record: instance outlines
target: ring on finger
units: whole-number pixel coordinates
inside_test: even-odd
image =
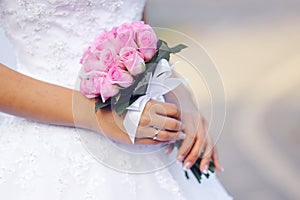
[[[156,128],[155,129],[156,131],[152,139],[155,140],[159,139],[158,138],[158,135],[160,131],[160,129]]]

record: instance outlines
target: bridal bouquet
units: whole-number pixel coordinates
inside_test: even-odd
[[[83,55],[80,61],[82,68],[80,87],[80,91],[88,98],[96,98],[95,112],[99,109],[110,106],[121,116],[126,110],[124,122],[125,128],[132,142],[134,142],[137,127],[143,110],[147,102],[151,99],[162,100],[162,96],[181,84],[181,80],[174,78],[169,78],[172,73],[172,69],[169,63],[170,54],[179,52],[187,46],[180,44],[172,48],[168,46],[166,42],[158,39],[152,27],[139,20],[138,22],[126,23],[120,26],[102,32],[88,48]],[[191,169],[199,182],[201,178],[201,172],[199,169],[200,158],[197,162]],[[210,171],[213,172],[213,166],[210,166]]]

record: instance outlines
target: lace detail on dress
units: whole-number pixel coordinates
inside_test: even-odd
[[[182,200],[186,200],[183,196],[179,186],[178,184],[174,179],[170,173],[166,170],[161,170],[163,171],[159,171],[155,172],[155,176],[158,182],[163,189],[167,190],[170,194],[175,194],[174,199]]]
[[[75,81],[81,66],[79,64],[82,54],[94,38],[104,30],[128,21],[135,21],[140,19],[145,2],[136,0],[61,0],[17,0],[15,1],[3,0],[0,2],[1,20],[6,33],[16,47],[17,62],[18,68],[21,72],[52,83],[61,84],[70,87],[74,87]]]

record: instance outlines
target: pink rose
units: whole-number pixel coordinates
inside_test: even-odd
[[[156,35],[154,31],[150,26],[145,24],[143,27],[140,23],[140,27],[136,28],[135,32],[136,34],[136,41],[139,47],[139,50],[143,56],[145,60],[145,61],[149,61],[153,57],[156,52],[157,46],[157,42],[158,40]]]
[[[115,34],[117,50],[118,51],[122,48],[126,46],[126,47],[130,47],[137,48],[137,45],[134,40],[134,32],[133,28],[130,24],[126,24],[126,23],[121,26],[116,28],[115,30]]]
[[[135,48],[129,47],[125,47],[120,50],[120,58],[122,62],[129,72],[134,76],[135,76],[144,72],[146,67],[145,64],[144,60],[140,54]]]
[[[117,65],[119,62],[116,52],[112,49],[104,49],[101,51],[100,51],[96,49],[93,52],[90,47],[84,54],[83,57],[80,62],[83,66],[84,72],[89,73],[87,72],[95,71],[99,71],[103,72],[107,70],[108,67],[115,65]]]
[[[101,78],[97,75],[92,75],[88,78],[82,78],[80,84],[80,89],[81,93],[87,97],[88,98],[94,98],[98,96],[99,96],[100,92],[100,84]]]
[[[100,93],[102,101],[104,102],[111,97],[112,97],[119,93],[119,87],[117,85],[113,84],[108,75],[105,75],[101,77],[100,86]]]
[[[111,31],[104,30],[98,37],[97,36],[92,46],[92,50],[97,49],[97,50],[101,50],[109,48],[110,49],[115,49],[116,51],[116,44],[113,32]]]
[[[105,49],[100,52],[100,57],[99,57],[101,65],[106,69],[111,66],[118,65],[119,62],[118,57],[114,49],[108,49],[110,48],[106,49]]]
[[[105,66],[102,66],[99,58],[100,56],[100,51],[96,50],[92,51],[90,46],[85,53],[84,53],[82,58],[80,62],[83,66],[84,72],[89,72],[94,70],[99,71],[103,71],[105,70]]]
[[[133,28],[135,32],[137,30],[145,27],[145,25],[144,21],[135,21],[137,22],[132,22],[131,25]]]
[[[124,88],[126,88],[132,85],[134,79],[133,78],[128,72],[124,70],[119,67],[113,66],[115,67],[111,67],[108,72],[108,75],[112,84],[117,84]]]

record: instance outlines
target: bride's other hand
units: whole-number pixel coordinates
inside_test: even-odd
[[[184,128],[182,122],[178,120],[180,113],[175,105],[170,103],[164,103],[152,100],[150,100],[146,105],[140,120],[135,140],[135,144],[163,144],[172,142],[175,140],[181,140],[186,136],[182,132]],[[110,107],[100,109],[95,113],[93,115],[95,104],[95,99],[88,100],[81,94],[78,92],[74,92],[73,97],[73,108],[75,124],[80,127],[91,129],[101,133],[114,140],[126,143],[132,143],[123,125],[124,116],[120,118]],[[158,129],[159,133],[155,139],[154,137]]]
[[[150,100],[146,105],[141,117],[137,131],[135,140],[135,144],[167,144],[171,142],[176,140],[180,140],[184,139],[185,135],[182,131],[183,131],[184,127],[181,121],[178,120],[179,116],[179,112],[177,107],[173,104],[160,102],[152,100]],[[105,109],[97,112],[98,120],[100,131],[104,133],[112,136],[113,139],[119,139],[114,137],[116,136],[111,135],[119,132],[121,136],[125,136],[121,138],[121,142],[131,143],[125,129],[123,125],[123,117],[118,117],[116,113],[111,112],[111,109]],[[154,139],[157,131],[159,131],[156,138]],[[105,117],[102,116],[105,115]]]
[[[185,140],[183,141],[178,153],[178,161],[180,162],[184,161],[184,169],[190,169],[194,164],[199,157],[199,156],[203,156],[199,168],[203,173],[207,173],[210,161],[214,163],[216,170],[223,171],[219,161],[218,156],[217,150],[211,137],[208,131],[208,124],[204,117],[196,112],[194,113],[183,113],[182,119],[186,126],[185,132],[186,136]]]
[[[174,90],[165,95],[167,102],[171,102],[178,106],[181,110],[181,120],[185,126],[184,132],[186,135],[178,152],[178,156],[177,158],[179,162],[183,162],[184,168],[188,169],[192,167],[201,154],[202,160],[199,167],[202,172],[207,173],[210,161],[214,163],[216,170],[223,171],[219,161],[216,147],[208,131],[208,123],[201,114],[193,99],[190,92],[184,85],[180,85]],[[178,77],[175,73],[173,77]]]
[[[138,142],[142,142],[147,141],[146,139],[153,141],[155,138],[156,142],[154,143],[160,142],[169,143],[176,140],[181,140],[185,138],[185,134],[183,132],[184,128],[184,124],[179,120],[178,120],[180,116],[180,112],[175,104],[159,102],[154,100],[150,100],[146,105],[141,117],[137,131],[136,140]]]

